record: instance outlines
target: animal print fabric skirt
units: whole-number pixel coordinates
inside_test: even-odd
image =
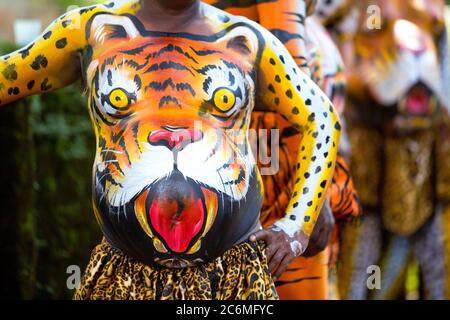
[[[274,300],[278,298],[274,284],[268,268],[264,243],[253,243],[247,242],[234,247],[214,261],[204,265],[180,269],[172,269],[148,266],[132,259],[104,241],[93,250],[92,255],[80,287],[75,293],[74,300],[142,300],[146,299],[157,300]]]

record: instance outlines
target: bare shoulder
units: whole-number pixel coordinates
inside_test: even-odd
[[[103,3],[82,7],[77,8],[67,13],[60,17],[57,21],[62,20],[70,15],[73,19],[74,17],[78,17],[82,19],[88,17],[88,18],[97,13],[113,14],[131,14],[135,13],[140,9],[141,5],[141,0],[116,0],[114,1],[110,1]]]
[[[205,15],[212,20],[225,24],[227,26],[231,26],[237,24],[247,24],[250,26],[260,26],[256,23],[249,19],[243,16],[234,15],[213,6],[204,2],[202,4],[204,9]]]

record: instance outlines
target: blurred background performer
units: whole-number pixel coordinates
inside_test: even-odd
[[[309,74],[331,99],[341,114],[343,110],[345,98],[345,79],[342,60],[338,50],[325,30],[316,18],[307,16],[314,15],[317,1],[245,1],[207,0],[207,2],[231,13],[245,16],[258,22],[268,29],[282,41],[302,69]],[[328,299],[330,290],[332,298],[338,298],[337,292],[328,286],[328,266],[331,260],[336,263],[339,250],[339,230],[337,226],[356,220],[360,214],[359,201],[343,156],[339,156],[332,185],[328,191],[333,217],[329,211],[322,210],[307,251],[304,256],[296,259],[291,263],[288,269],[276,283],[280,299]],[[301,136],[286,120],[272,112],[260,111],[252,115],[252,128],[257,130],[266,129],[280,129],[280,170],[274,175],[263,176],[265,195],[262,216],[263,225],[268,226],[284,215],[294,182],[292,177],[295,170],[295,158],[299,152],[298,147]],[[330,242],[330,250],[325,250],[331,231],[333,236]],[[348,155],[348,147],[340,150],[342,155]],[[337,223],[333,229],[335,218]],[[341,141],[341,146],[346,144]]]
[[[394,299],[403,296],[405,289],[405,278],[412,263],[419,265],[421,284],[421,297],[432,299],[450,299],[450,211],[449,207],[450,195],[450,136],[448,116],[448,86],[445,90],[445,77],[448,73],[448,64],[445,60],[448,43],[444,21],[444,0],[385,0],[369,1],[353,0],[352,9],[340,16],[324,19],[326,24],[335,34],[339,42],[349,74],[349,102],[346,114],[352,153],[352,171],[362,202],[365,213],[362,225],[353,234],[358,240],[352,245],[367,249],[364,255],[349,257],[343,261],[348,278],[347,285],[342,291],[344,298],[363,299]],[[381,290],[368,290],[366,284],[366,267],[378,264],[381,268]]]

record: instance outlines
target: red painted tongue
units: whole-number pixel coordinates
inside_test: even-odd
[[[190,243],[198,234],[202,229],[204,222],[204,207],[202,199],[199,197],[193,186],[186,181],[172,181],[174,185],[171,187],[171,181],[162,182],[168,186],[157,189],[166,191],[155,194],[149,210],[150,221],[155,229],[173,252],[182,253],[187,251]]]
[[[429,102],[429,97],[425,90],[421,88],[414,88],[409,94],[406,100],[406,108],[410,113],[415,114],[423,114],[427,112],[427,110]]]

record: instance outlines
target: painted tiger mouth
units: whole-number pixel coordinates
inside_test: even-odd
[[[190,243],[197,238],[204,226],[206,210],[202,192],[199,186],[194,182],[187,179],[178,171],[173,171],[169,176],[157,182],[151,189],[147,198],[147,217],[154,232],[158,234],[171,251],[178,253],[184,253],[188,248]]]
[[[433,95],[433,92],[423,83],[420,82],[410,88],[404,98],[401,99],[399,103],[399,109],[409,114],[417,116],[425,115],[433,112],[435,108],[435,104],[436,100]]]
[[[167,176],[159,180],[153,184],[138,196],[136,200],[135,207],[136,214],[141,225],[146,233],[152,238],[155,249],[161,253],[192,254],[199,250],[202,236],[206,234],[211,227],[217,214],[217,193],[200,185],[194,180],[184,176],[181,172],[175,169]]]

